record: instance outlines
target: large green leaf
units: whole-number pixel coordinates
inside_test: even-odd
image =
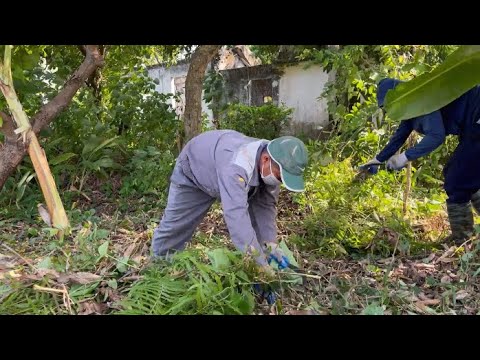
[[[12,291],[12,288],[8,285],[4,284],[0,284],[0,297],[2,297],[6,295],[8,293]]]
[[[40,261],[37,265],[38,268],[41,269],[52,269],[53,267],[52,260],[51,262],[51,257],[46,257]]]
[[[92,153],[94,153],[103,148],[106,147],[113,145],[114,145],[113,142],[119,137],[117,136],[114,137],[109,139],[104,140],[100,145],[99,145],[94,149],[93,149]]]
[[[218,248],[208,252],[208,255],[211,261],[214,268],[218,270],[218,269],[225,268],[231,265],[231,262],[228,256],[227,249],[222,248]]]
[[[115,167],[116,163],[115,162],[112,158],[106,157],[104,157],[94,162],[93,164],[96,169],[103,168],[108,168]]]
[[[65,153],[55,157],[52,161],[51,159],[50,163],[52,166],[57,165],[61,163],[66,161],[75,156],[77,156],[77,154],[73,153]]]
[[[393,90],[391,90],[387,93],[385,101],[385,108],[389,117],[395,120],[399,121],[412,118],[430,113],[439,109],[451,102],[476,85],[480,83],[480,45],[469,45],[467,46],[462,46],[453,53],[440,65],[430,72],[422,75],[408,82],[400,84]]]
[[[108,249],[109,241],[107,241],[98,247],[98,252],[101,258],[107,255]]]
[[[384,311],[383,307],[378,305],[379,304],[371,304],[362,310],[361,315],[384,315]]]
[[[284,241],[279,242],[279,246],[283,251],[285,255],[288,259],[291,264],[297,267],[299,266],[299,265],[294,256],[293,252],[289,249]],[[296,274],[292,274],[285,277],[285,278],[291,281],[291,283],[299,284],[303,284],[303,280],[301,276]],[[273,260],[270,264],[275,270],[279,270],[278,264],[274,261]],[[291,272],[291,270],[287,269],[285,270]]]
[[[118,135],[112,138],[107,139],[103,139],[94,135],[93,135],[84,143],[84,147],[82,151],[82,155],[88,155],[88,158],[89,157],[98,151],[105,147],[111,146],[115,145],[114,141],[118,139]]]

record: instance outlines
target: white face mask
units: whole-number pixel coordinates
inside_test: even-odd
[[[271,158],[269,163],[270,169],[270,174],[266,176],[263,175],[263,168],[262,166],[261,177],[262,179],[265,184],[270,185],[277,186],[275,185],[280,185],[282,182],[276,178],[272,171],[272,165],[271,167],[272,162]]]

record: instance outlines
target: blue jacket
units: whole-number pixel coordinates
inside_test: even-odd
[[[433,151],[443,143],[447,135],[461,135],[466,124],[470,119],[472,113],[477,111],[472,108],[471,104],[478,103],[474,98],[480,99],[480,87],[475,87],[441,109],[425,115],[402,121],[386,146],[377,156],[377,160],[383,162],[387,160],[397,152],[407,139],[413,130],[423,135],[423,139],[405,152],[407,159],[411,161],[427,155]],[[379,107],[383,107],[386,94],[391,89],[395,88],[401,81],[396,79],[386,78],[381,81],[378,85],[377,92],[377,100]]]

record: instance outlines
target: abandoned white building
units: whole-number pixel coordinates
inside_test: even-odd
[[[247,46],[241,45],[230,49],[222,48],[217,67],[223,78],[226,90],[225,95],[227,102],[238,101],[249,106],[260,106],[268,99],[277,105],[284,105],[294,109],[292,116],[291,129],[286,129],[286,133],[315,132],[328,124],[327,101],[319,97],[328,81],[332,79],[333,74],[326,73],[321,66],[313,65],[307,68],[302,63],[286,66],[263,65],[252,55]],[[161,93],[181,93],[180,102],[172,101],[172,105],[180,116],[184,109],[184,88],[189,64],[183,60],[171,67],[158,66],[149,67],[149,75],[159,82],[155,89]],[[213,114],[203,99],[202,104],[202,110],[207,116],[209,120],[213,120]],[[211,70],[209,65],[207,71]]]

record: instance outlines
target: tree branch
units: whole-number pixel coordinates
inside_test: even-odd
[[[83,62],[70,78],[65,84],[63,89],[49,102],[40,109],[40,111],[31,119],[34,123],[33,127],[33,131],[37,134],[44,128],[49,125],[52,121],[70,102],[75,94],[82,86],[88,77],[98,68],[104,66],[104,60],[100,53],[97,45],[86,45],[86,56]]]
[[[92,45],[86,45],[86,57],[80,66],[66,83],[64,87],[57,96],[41,108],[39,112],[33,117],[33,130],[37,134],[52,121],[69,103],[79,88],[83,86],[85,79],[89,77],[97,68],[103,66],[104,61],[99,52],[98,46]],[[7,179],[15,170],[27,153],[27,149],[24,144],[16,141],[7,141],[0,149],[0,190],[3,187]]]
[[[0,131],[3,132],[7,139],[15,139],[16,137],[15,132],[14,134],[15,126],[14,122],[11,116],[0,110],[0,116],[3,120],[3,124],[1,128],[0,126]]]
[[[86,49],[85,45],[77,45],[77,48],[81,51],[84,56],[86,56],[87,52],[86,54]]]

